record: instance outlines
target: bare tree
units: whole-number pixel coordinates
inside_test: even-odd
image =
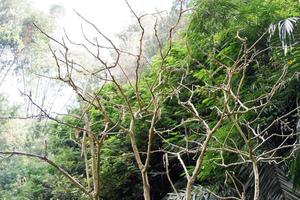
[[[57,72],[55,77],[42,76],[45,78],[61,81],[73,89],[76,94],[81,100],[82,119],[85,127],[77,127],[66,123],[54,117],[33,101],[30,95],[25,94],[34,105],[41,110],[44,116],[59,123],[75,128],[75,132],[80,132],[84,134],[81,140],[82,154],[85,163],[87,183],[83,185],[71,175],[44,156],[35,155],[27,153],[13,151],[11,152],[0,152],[2,154],[20,155],[37,158],[50,164],[57,169],[73,183],[78,188],[93,199],[96,200],[100,199],[101,188],[100,171],[100,164],[101,146],[106,137],[112,134],[124,133],[129,137],[134,157],[142,178],[144,200],[151,200],[150,191],[149,172],[151,156],[153,152],[152,147],[155,127],[160,118],[160,109],[164,102],[171,94],[164,94],[159,88],[163,83],[163,76],[166,70],[165,66],[167,58],[171,50],[176,27],[179,23],[183,15],[186,11],[183,6],[183,1],[179,1],[180,8],[175,23],[170,29],[168,35],[168,44],[164,48],[158,35],[157,24],[155,23],[153,29],[153,34],[159,47],[160,63],[159,69],[153,81],[149,82],[142,73],[144,73],[143,66],[145,62],[144,48],[145,36],[145,28],[142,22],[143,17],[150,15],[159,17],[159,12],[150,14],[137,15],[127,0],[126,2],[129,9],[136,19],[140,31],[137,51],[129,52],[122,50],[93,23],[78,13],[77,14],[82,20],[96,32],[97,37],[93,39],[89,39],[86,35],[83,27],[82,32],[84,38],[84,42],[78,43],[71,40],[67,34],[62,40],[58,40],[49,35],[36,25],[35,26],[43,34],[55,44],[49,47],[56,64]],[[83,64],[75,62],[70,51],[71,44],[82,48],[94,59],[96,59],[101,67],[93,70]],[[109,98],[120,98],[124,102],[120,105],[110,105],[118,112],[119,118],[117,120],[108,112],[106,107],[108,103],[103,97],[108,95],[102,93],[102,89],[107,85],[113,85],[118,92]],[[148,138],[145,153],[139,148],[136,140],[137,130],[137,123],[142,120],[147,122],[148,129],[146,134]],[[103,126],[103,130],[99,133],[95,133],[91,130],[88,112],[90,107],[96,108],[101,114],[101,119],[99,119]],[[88,79],[92,78],[100,82],[100,89],[96,91],[87,91],[88,80],[85,88],[81,83],[73,77],[79,74],[83,75]],[[135,59],[134,66],[134,76],[133,77],[128,74],[120,60],[123,55],[130,56]],[[116,68],[127,80],[128,84],[134,95],[133,97],[116,77],[115,72]],[[102,51],[109,51],[113,56],[113,60],[108,62]],[[146,84],[146,91],[143,90],[142,81]],[[93,165],[89,166],[87,163],[89,159]]]
[[[282,73],[274,84],[269,86],[269,91],[257,97],[253,95],[252,99],[246,99],[241,95],[241,91],[245,87],[246,71],[253,63],[259,64],[257,57],[269,49],[256,49],[257,42],[260,42],[267,32],[260,37],[257,41],[250,45],[246,38],[239,37],[239,31],[235,37],[241,44],[239,55],[236,59],[228,57],[233,63],[230,65],[223,63],[208,52],[202,51],[202,53],[208,56],[218,67],[217,71],[223,75],[222,82],[216,85],[210,85],[206,83],[205,86],[195,85],[192,88],[184,83],[183,78],[179,85],[175,90],[175,95],[178,99],[178,103],[193,116],[187,120],[184,120],[175,127],[167,130],[157,130],[157,134],[172,147],[173,151],[166,151],[166,155],[169,154],[177,157],[184,170],[187,181],[185,193],[185,199],[191,199],[193,186],[198,177],[201,173],[201,169],[206,152],[210,150],[218,152],[221,158],[221,162],[211,161],[216,165],[226,168],[234,166],[244,166],[251,163],[254,176],[254,190],[253,199],[258,200],[260,193],[260,179],[258,167],[260,163],[266,162],[271,163],[281,163],[293,155],[294,151],[300,148],[300,146],[295,139],[299,134],[289,124],[285,123],[285,119],[298,112],[299,106],[272,121],[267,126],[258,124],[261,115],[272,103],[272,99],[277,92],[281,89],[284,84],[288,69],[288,64],[282,68]],[[187,143],[191,143],[196,144],[191,147],[187,146],[183,147],[170,143],[164,138],[164,134],[186,126],[195,122],[200,124],[203,129],[200,133],[198,129],[199,139],[190,142],[187,138]],[[221,103],[213,109],[217,114],[217,118],[216,122],[210,123],[215,120],[206,115],[201,115],[193,101],[195,101],[194,94],[198,88],[203,88],[209,93],[218,93]],[[211,192],[216,197],[222,199],[245,199],[245,187],[241,182],[231,175],[227,174],[233,183],[236,190],[237,196],[223,197],[217,195]],[[218,130],[227,123],[231,123],[231,128],[227,132],[225,140],[220,140],[214,136]],[[189,172],[187,166],[182,158],[187,153],[194,154],[195,162],[192,172]],[[238,159],[233,162],[227,163],[223,156],[226,152],[236,156]],[[270,132],[275,123],[282,123],[282,133],[276,133]],[[280,140],[280,144],[273,147],[266,148],[266,144],[276,138]],[[183,101],[181,97],[181,92],[188,89],[190,96],[188,100]],[[284,156],[279,155],[278,152],[284,149],[286,150],[291,149],[288,155]],[[253,114],[256,118],[249,120],[244,117],[247,114]],[[231,137],[236,131],[240,136]],[[294,143],[286,142],[292,138],[294,138]],[[217,143],[218,147],[209,144],[212,143]],[[213,73],[210,77],[211,79],[217,74]],[[241,138],[243,145],[238,145]],[[283,131],[288,129],[288,134]]]
[[[33,101],[30,95],[26,95],[35,106],[40,109],[44,117],[73,128],[76,133],[80,132],[84,135],[80,140],[83,160],[85,164],[86,184],[82,184],[73,176],[52,161],[48,159],[47,154],[39,155],[15,151],[0,152],[0,154],[33,157],[47,162],[59,171],[84,193],[94,200],[99,200],[102,186],[100,175],[101,148],[105,138],[115,134],[125,134],[129,137],[133,155],[142,179],[144,200],[151,200],[149,172],[151,157],[154,152],[165,152],[166,166],[166,173],[172,187],[179,198],[178,190],[172,182],[168,168],[170,155],[176,157],[184,170],[187,182],[185,190],[185,199],[190,200],[193,186],[201,172],[204,158],[208,150],[213,150],[219,153],[221,157],[221,162],[215,164],[225,167],[251,164],[254,177],[254,200],[259,199],[259,176],[258,163],[263,162],[281,162],[288,157],[277,156],[277,152],[282,149],[293,148],[289,155],[292,155],[294,150],[299,149],[299,144],[290,144],[286,142],[289,138],[297,136],[298,133],[292,131],[288,134],[268,133],[272,125],[279,122],[289,128],[284,122],[284,118],[296,112],[297,108],[271,122],[269,126],[262,128],[256,124],[261,114],[272,102],[272,98],[282,85],[288,69],[286,65],[276,83],[270,86],[270,90],[258,97],[248,100],[242,98],[241,91],[245,83],[246,71],[252,63],[257,62],[257,57],[268,49],[257,50],[256,45],[265,35],[261,36],[257,41],[249,45],[247,39],[240,37],[238,32],[236,38],[241,44],[241,49],[236,59],[227,57],[232,61],[230,65],[223,63],[214,57],[210,57],[209,52],[202,51],[219,67],[216,71],[223,74],[222,83],[215,85],[186,85],[184,81],[189,72],[187,68],[182,74],[181,81],[177,83],[168,90],[161,91],[161,87],[167,80],[168,71],[166,64],[173,46],[175,30],[187,9],[183,5],[183,1],[179,2],[179,10],[177,19],[168,32],[167,41],[163,46],[158,33],[157,23],[154,24],[153,33],[158,47],[159,67],[151,81],[147,80],[142,66],[146,63],[145,54],[145,28],[141,20],[149,14],[137,15],[126,0],[129,9],[136,19],[140,31],[137,40],[138,46],[137,51],[129,52],[121,49],[93,23],[77,12],[78,16],[98,35],[94,39],[90,39],[82,28],[84,42],[73,42],[67,34],[60,40],[54,38],[36,26],[54,44],[49,48],[56,63],[56,76],[47,78],[61,82],[72,88],[80,100],[82,115],[78,117],[83,121],[84,127],[77,127],[62,121],[52,116]],[[168,129],[160,129],[157,124],[161,119],[161,108],[167,99],[176,97],[179,105],[192,116],[188,119],[182,118],[179,124]],[[217,119],[215,123],[210,123],[214,121],[201,114],[194,103],[195,90],[201,87],[209,93],[213,92],[217,93],[221,103],[214,108],[217,114]],[[169,142],[165,138],[165,134],[181,128],[185,129],[188,124],[196,124],[201,128],[197,128],[198,140],[189,141],[186,137],[186,146],[180,146]],[[99,68],[91,69],[83,64],[75,61],[70,52],[73,45],[82,48],[94,59],[99,63]],[[91,107],[96,108],[101,114],[99,121],[102,126],[102,131],[98,133],[92,132],[88,112]],[[231,174],[227,174],[235,185],[237,196],[227,197],[221,197],[215,194],[219,199],[245,199],[245,193],[244,188]],[[100,83],[97,89],[91,91],[87,89],[90,82],[86,81],[85,86],[73,77],[80,74],[89,81],[91,77]],[[229,122],[233,125],[224,141],[219,141],[215,134],[224,124]],[[154,137],[158,137],[174,148],[170,150],[153,149],[153,143]],[[133,76],[126,71],[126,63],[120,62],[121,56],[129,56],[134,59]],[[263,146],[275,137],[281,137],[281,143],[274,148],[262,151]],[[191,173],[183,158],[184,154],[194,154],[195,162]],[[145,134],[147,138],[145,152],[137,145],[137,134]],[[239,159],[232,163],[227,163],[223,156],[224,152],[236,154]],[[142,120],[147,126],[147,133],[138,133],[138,124]],[[116,94],[104,94],[106,85],[111,85],[117,90]],[[236,131],[243,142],[242,147],[237,145],[238,141],[229,136]],[[242,118],[246,113],[254,113],[257,117],[251,121]],[[126,80],[126,86],[116,78],[116,69]],[[181,94],[184,89],[190,93],[188,100],[183,100]],[[122,103],[116,104],[109,103],[112,98],[120,98]],[[107,106],[111,107],[118,117],[113,117],[108,111]],[[113,59],[108,59],[102,52],[107,51],[113,55]],[[220,147],[210,147],[212,141],[218,143]],[[159,17],[159,12],[150,14]],[[210,78],[214,78],[217,73],[213,73]],[[88,165],[89,159],[92,164]],[[191,149],[189,143],[193,144]]]

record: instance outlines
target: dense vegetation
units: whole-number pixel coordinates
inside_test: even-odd
[[[92,99],[85,90],[78,89],[82,83],[71,80],[67,70],[62,70],[57,79],[70,85],[78,95],[78,103],[69,108],[68,115],[52,118],[42,109],[43,117],[53,120],[44,124],[45,119],[32,120],[24,140],[16,143],[15,150],[35,153],[48,158],[92,190],[94,172],[86,173],[87,166],[94,167],[94,160],[92,148],[99,148],[99,156],[96,160],[99,164],[99,193],[96,198],[85,193],[54,167],[39,159],[6,155],[0,164],[0,199],[102,199],[116,200],[147,199],[145,189],[149,183],[151,199],[171,198],[170,192],[176,196],[175,188],[187,196],[189,185],[199,197],[209,190],[208,200],[223,197],[242,199],[299,199],[300,195],[297,191],[300,185],[300,151],[298,131],[300,86],[299,77],[299,30],[297,23],[300,10],[299,1],[295,0],[195,0],[189,3],[191,10],[183,13],[178,2],[173,8],[185,16],[180,16],[185,23],[180,28],[171,29],[174,37],[165,36],[160,44],[154,46],[156,54],[149,56],[152,61],[143,63],[140,55],[133,63],[137,68],[143,65],[134,80],[128,77],[110,81],[101,85],[91,81],[86,84],[97,85],[88,91],[94,95]],[[49,17],[40,15],[40,20],[27,16],[17,20],[18,30],[1,20],[0,37],[1,47],[11,48],[14,53],[24,49],[28,50],[26,56],[20,59],[17,67],[28,67],[30,58],[35,70],[45,71],[45,66],[39,66],[40,58],[34,58],[38,47],[44,48],[51,38],[44,37],[36,28],[37,40],[25,41],[23,28],[36,21],[41,22],[36,26],[49,33],[52,28],[45,20]],[[12,145],[2,136],[9,125],[9,118],[1,121],[1,137],[0,152],[11,151]],[[0,106],[2,116],[15,116],[17,108],[4,109],[4,97]],[[64,62],[56,65],[60,70],[69,61]],[[9,7],[7,3],[13,1],[0,1],[1,5]],[[158,37],[148,38],[154,43]],[[64,50],[68,49],[63,45],[57,44]],[[258,168],[259,179],[254,173]],[[1,12],[0,19],[7,17]],[[138,156],[135,151],[135,146],[138,150]],[[45,138],[47,144],[42,143]]]

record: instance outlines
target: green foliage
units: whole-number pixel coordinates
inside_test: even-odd
[[[220,63],[231,67],[239,56],[241,48],[241,43],[236,36],[238,31],[240,37],[246,38],[249,46],[255,44],[255,50],[264,50],[254,61],[250,63],[245,72],[245,81],[241,86],[240,98],[244,101],[251,100],[271,91],[273,86],[281,75],[286,65],[288,69],[278,93],[272,96],[272,104],[261,113],[254,128],[267,126],[271,121],[295,108],[299,97],[300,86],[299,81],[295,75],[299,70],[299,50],[297,46],[285,57],[283,51],[269,48],[278,45],[279,40],[273,37],[270,41],[266,32],[270,24],[291,16],[297,16],[299,11],[298,1],[270,0],[255,0],[251,1],[229,0],[197,0],[195,10],[190,16],[190,22],[183,35],[179,40],[173,43],[168,56],[164,60],[158,56],[153,56],[151,68],[142,76],[139,87],[144,102],[150,102],[152,97],[148,87],[155,82],[157,73],[162,69],[161,84],[153,91],[157,97],[163,98],[165,94],[180,93],[180,102],[192,101],[200,115],[204,117],[210,126],[216,125],[218,118],[218,107],[222,107],[223,96],[221,91],[215,90],[211,86],[218,86],[224,82],[226,70],[220,67]],[[75,189],[67,180],[57,173],[55,169],[40,164],[32,165],[25,159],[17,162],[12,160],[4,164],[0,172],[0,199],[87,199],[80,192]],[[134,159],[127,133],[117,126],[104,142],[101,154],[101,195],[106,199],[138,199],[142,198],[141,178]],[[205,138],[203,127],[198,122],[190,121],[183,126],[177,126],[181,123],[192,119],[192,111],[188,110],[178,103],[177,95],[170,95],[163,103],[156,129],[162,132],[163,140],[155,136],[152,149],[164,149],[170,151],[178,151],[178,146],[193,148]],[[221,167],[222,162],[229,163],[241,159],[232,153],[217,153],[214,149],[221,148],[223,144],[233,148],[237,146],[241,149],[247,149],[231,120],[227,118],[216,132],[208,147],[197,182],[209,187],[223,184],[225,171],[229,170],[238,173],[239,167]],[[138,100],[132,87],[128,84],[121,85],[125,94],[120,93],[117,86],[108,84],[94,92],[102,99],[105,110],[100,111],[91,106],[88,110],[88,117],[90,121],[92,131],[100,134],[106,124],[104,111],[114,123],[127,128],[130,122],[130,111],[128,104],[134,109],[138,108]],[[53,123],[47,128],[49,154],[50,158],[73,174],[84,183],[87,183],[79,139],[75,135],[77,130],[63,124]],[[18,49],[25,47],[24,40],[28,26],[35,18],[31,15],[20,18],[17,31],[13,31],[15,27],[0,28],[0,43]],[[150,126],[150,116],[141,116],[136,119],[135,134],[139,150],[145,152],[147,145],[147,131]],[[162,154],[153,154],[150,165],[150,181],[154,186],[165,182],[167,177],[163,175],[158,178],[156,174],[161,174],[165,172]],[[60,119],[66,124],[83,128],[83,122],[81,110],[73,106],[66,117]],[[183,171],[178,160],[170,159],[171,176],[178,185],[184,183],[182,178]],[[239,123],[256,118],[259,113],[256,110],[239,115]],[[183,153],[182,158],[188,165],[188,171],[192,170],[196,160],[188,153]],[[292,171],[295,178],[299,175],[299,156],[298,154]],[[232,86],[235,91],[237,89],[241,75],[234,73]],[[44,136],[38,134],[42,128],[34,125],[32,139]],[[165,188],[154,188],[152,194],[157,193],[159,197],[168,192]],[[32,38],[32,45],[48,42],[35,37]],[[17,167],[13,170],[6,168],[14,161]],[[3,16],[10,16],[9,12],[0,17],[0,23],[6,23]],[[293,124],[297,116],[290,116],[287,120]],[[7,0],[1,6],[13,6]],[[19,181],[19,175],[26,178],[26,182]],[[274,126],[274,131],[279,131],[279,126]],[[168,45],[162,51],[168,52]],[[278,138],[271,142],[276,145]],[[268,149],[266,144],[261,150]],[[230,106],[235,103],[230,99]],[[262,36],[261,41],[254,43]],[[254,101],[250,106],[258,104]],[[280,152],[283,156],[287,151]],[[128,97],[125,101],[122,95]],[[48,22],[41,20],[41,24]],[[31,146],[29,141],[26,147]],[[257,141],[251,141],[253,145]],[[144,161],[144,155],[140,155]],[[295,186],[299,186],[296,180]],[[169,129],[173,131],[164,132]],[[153,109],[150,105],[149,110]]]
[[[29,6],[28,2],[20,0],[0,0],[0,11],[1,9],[0,18],[0,22],[1,26],[0,33],[0,39],[1,49],[7,47],[14,49],[15,51],[19,51],[24,48],[27,48],[33,50],[34,45],[40,46],[44,43],[38,30],[33,27],[33,23],[35,23],[39,26],[43,26],[44,31],[51,31],[53,22],[43,13],[33,9]]]
[[[271,43],[268,43],[268,36],[266,33],[270,24],[291,16],[297,16],[299,12],[298,1],[250,1],[252,2],[228,0],[224,1],[214,0],[212,1],[196,1],[196,10],[191,17],[189,26],[186,32],[186,38],[188,42],[189,50],[188,59],[190,71],[184,83],[188,86],[196,81],[189,79],[190,76],[199,80],[195,82],[199,86],[196,90],[196,97],[192,99],[198,111],[209,120],[211,124],[216,123],[217,115],[215,108],[219,106],[222,99],[222,94],[213,90],[207,86],[217,86],[223,82],[226,71],[219,68],[221,62],[230,67],[238,56],[241,48],[241,43],[236,37],[237,32],[239,32],[239,37],[247,38],[247,42],[250,47],[253,44],[263,35],[262,39],[255,44],[255,48],[261,50],[268,48],[268,44],[276,47],[278,39],[272,38]],[[271,49],[260,55],[247,68],[245,81],[242,87],[240,98],[244,101],[254,99],[267,92],[271,91],[272,87],[283,73],[285,65],[288,65],[287,73],[284,78],[284,84],[275,95],[272,99],[272,104],[266,108],[256,125],[267,126],[271,121],[295,108],[299,93],[295,92],[299,86],[299,82],[295,75],[298,70],[298,62],[293,62],[297,53],[297,47],[289,55],[285,57],[282,50]],[[220,155],[213,150],[207,152],[204,159],[204,164],[199,175],[200,180],[203,184],[208,182],[215,183],[219,181],[222,182],[224,177],[224,168],[218,166],[214,163],[220,163]],[[223,143],[226,137],[232,137],[237,143],[234,145],[243,145],[237,140],[238,135],[235,129],[228,131],[232,129],[230,122],[224,124],[215,134],[216,140]],[[173,136],[167,140],[182,145],[184,142],[184,137],[178,132],[174,132]],[[257,112],[249,112],[239,117],[243,119],[251,120],[257,116]],[[226,161],[235,161],[237,158],[228,153],[224,153],[222,158]],[[233,78],[233,88],[236,89],[241,76],[237,75]],[[212,141],[208,147],[213,148],[221,147],[216,141]],[[294,118],[290,117],[290,122],[294,123]],[[279,131],[279,127],[274,127],[275,130]],[[193,163],[189,169],[193,169]],[[177,60],[182,60],[181,56]],[[184,96],[188,94],[180,93]],[[175,110],[179,109],[170,107]],[[274,143],[279,142],[275,140]]]
[[[126,138],[118,136],[113,136],[106,140],[104,146],[102,150],[101,169],[101,173],[100,175],[102,183],[102,194],[105,199],[118,199],[121,195],[124,199],[132,199],[138,197],[142,193],[140,185],[138,184],[139,180],[139,173],[137,168],[134,163],[133,156],[130,150],[130,145]],[[131,185],[131,187],[127,187],[125,186]]]
[[[296,156],[295,160],[292,163],[291,172],[293,176],[293,185],[295,189],[299,189],[300,187],[300,183],[299,179],[300,175],[300,154],[299,152]]]

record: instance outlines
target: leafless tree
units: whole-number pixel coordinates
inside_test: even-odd
[[[82,28],[84,42],[73,42],[67,34],[61,39],[56,39],[43,31],[40,27],[36,26],[41,32],[53,42],[50,50],[56,63],[56,76],[47,78],[60,81],[72,88],[81,101],[81,106],[83,127],[77,127],[53,117],[38,105],[27,95],[31,102],[42,111],[43,116],[74,128],[75,133],[81,132],[84,136],[80,139],[83,159],[85,163],[87,184],[82,184],[72,175],[49,159],[46,153],[42,156],[18,151],[0,152],[0,154],[32,157],[45,161],[57,169],[84,193],[94,200],[99,200],[101,192],[100,168],[101,148],[105,138],[113,134],[125,134],[129,137],[133,155],[142,178],[144,200],[151,200],[150,192],[149,173],[151,156],[156,151],[165,153],[166,174],[174,191],[178,194],[177,188],[172,182],[168,169],[168,156],[176,156],[184,171],[187,181],[185,192],[185,199],[191,199],[192,188],[195,183],[203,165],[204,157],[209,149],[220,153],[221,162],[217,164],[223,167],[242,165],[250,163],[254,174],[254,199],[259,200],[259,181],[258,162],[281,162],[288,157],[277,156],[276,152],[282,149],[291,148],[298,149],[300,144],[289,144],[285,141],[299,133],[293,132],[287,135],[278,133],[267,134],[273,124],[279,122],[284,124],[284,118],[296,111],[297,108],[271,122],[269,126],[263,128],[254,126],[261,113],[272,102],[272,98],[282,85],[289,66],[283,67],[282,74],[268,92],[250,100],[243,99],[240,93],[245,83],[246,71],[251,64],[255,62],[257,57],[268,49],[257,50],[256,45],[263,37],[259,38],[255,43],[249,45],[247,39],[240,37],[238,32],[236,38],[242,45],[237,59],[229,58],[233,61],[231,65],[225,64],[213,57],[211,58],[218,67],[217,71],[224,74],[223,83],[216,85],[194,86],[192,87],[185,85],[184,78],[188,73],[188,69],[183,73],[181,81],[167,92],[160,89],[166,80],[168,70],[166,66],[167,59],[171,52],[173,46],[175,30],[183,16],[190,9],[185,9],[181,0],[177,20],[169,30],[166,44],[162,45],[155,22],[153,29],[153,33],[157,43],[160,64],[152,82],[148,81],[144,75],[143,66],[146,62],[144,51],[145,31],[142,19],[149,14],[137,15],[130,5],[126,0],[129,9],[135,18],[140,30],[137,51],[128,52],[121,49],[93,23],[77,12],[78,16],[98,35],[94,39],[90,39]],[[200,114],[194,103],[194,95],[198,87],[203,87],[206,91],[220,94],[222,102],[219,107],[214,107],[218,114],[217,123],[210,123],[212,120]],[[161,109],[166,100],[173,97],[177,98],[179,105],[193,117],[186,119],[182,119],[180,124],[166,130],[159,129],[157,124],[161,118]],[[183,147],[169,142],[165,139],[164,134],[186,126],[191,123],[195,123],[202,128],[198,130],[199,140],[185,142],[196,144],[191,148],[187,145]],[[100,64],[96,70],[75,61],[70,52],[72,46],[81,47],[94,59]],[[107,85],[113,85],[118,93],[114,94],[109,98],[119,97],[123,103],[116,105],[111,105],[114,111],[118,113],[118,120],[111,116],[107,110],[108,100],[103,98],[109,94],[103,94],[103,88]],[[146,134],[147,138],[146,151],[142,151],[137,144],[137,125],[140,120],[147,122],[147,132],[142,134]],[[96,108],[101,114],[99,121],[104,129],[99,133],[94,133],[91,128],[88,110],[92,107]],[[86,89],[90,82],[86,80],[85,87],[75,78],[76,74],[81,74],[89,81],[91,77],[100,83],[96,91]],[[119,61],[123,55],[132,57],[135,61],[133,77],[128,75],[125,65]],[[155,136],[175,147],[172,151],[153,149],[153,140]],[[233,125],[224,141],[219,141],[214,134],[228,121]],[[261,152],[261,147],[274,137],[282,137],[281,144],[275,148]],[[219,199],[245,199],[244,191],[240,191],[239,182],[232,176],[228,174],[234,182],[238,197],[221,197],[215,194]],[[188,153],[194,154],[195,164],[191,174],[181,156]],[[224,152],[236,154],[240,159],[233,163],[227,163],[223,157]],[[230,137],[233,131],[237,131],[244,144],[242,149],[237,145],[237,141]],[[252,112],[256,114],[257,118],[251,121],[243,120],[243,115]],[[123,76],[127,83],[126,87],[116,78],[116,69]],[[181,90],[189,90],[190,96],[188,100],[181,100]],[[102,51],[107,51],[113,55],[113,59],[109,61]],[[217,142],[220,147],[210,147],[212,141]],[[127,87],[134,93],[128,95]],[[159,17],[159,12],[150,14]],[[142,86],[142,82],[146,84],[146,89]],[[88,160],[91,160],[91,166],[88,165]],[[215,74],[212,74],[210,78],[214,78]]]
[[[175,24],[169,29],[167,49],[163,46],[159,37],[156,22],[153,28],[153,34],[159,47],[159,53],[161,61],[159,69],[156,76],[152,82],[145,80],[143,75],[144,71],[142,68],[145,63],[144,49],[145,35],[145,28],[142,22],[143,17],[150,15],[159,17],[159,12],[155,13],[139,15],[133,10],[130,4],[126,1],[128,8],[135,18],[140,29],[139,34],[137,51],[129,52],[122,50],[106,35],[93,23],[78,13],[77,14],[98,36],[94,39],[89,39],[82,27],[82,33],[85,41],[79,44],[71,40],[67,34],[62,40],[55,39],[43,31],[40,27],[36,26],[45,36],[53,42],[50,50],[56,62],[57,73],[55,77],[43,77],[55,80],[59,80],[72,88],[76,94],[81,100],[82,119],[84,123],[84,127],[76,127],[66,123],[52,116],[45,110],[34,102],[29,95],[25,94],[35,106],[39,108],[45,117],[74,128],[76,132],[80,132],[84,134],[81,140],[82,153],[85,164],[87,182],[86,186],[80,182],[45,156],[41,156],[33,154],[14,151],[10,152],[1,152],[1,154],[26,156],[36,158],[44,161],[50,164],[56,168],[84,193],[94,199],[99,199],[101,186],[100,173],[100,163],[101,147],[103,142],[107,136],[121,132],[126,134],[130,139],[133,154],[142,178],[143,192],[145,200],[150,200],[150,186],[148,174],[152,152],[152,146],[155,127],[160,117],[160,110],[163,103],[171,94],[164,94],[158,89],[163,83],[163,75],[166,71],[165,66],[165,62],[171,50],[176,27],[179,23],[183,14],[187,11],[183,7],[183,2],[179,1],[180,9]],[[114,109],[119,111],[120,120],[117,121],[108,113],[106,108],[107,102],[102,95],[102,90],[108,83],[116,87],[117,91],[115,95],[123,100],[123,105],[112,105]],[[100,66],[99,68],[92,70],[80,63],[77,63],[70,52],[71,45],[83,48],[92,58],[97,60]],[[148,139],[147,143],[146,152],[142,152],[139,148],[136,141],[136,125],[139,120],[149,120],[147,135]],[[90,107],[96,108],[102,115],[100,121],[103,125],[103,130],[99,133],[95,133],[91,130],[88,112]],[[89,79],[92,77],[100,82],[100,90],[96,92],[91,92],[74,78],[76,73],[84,75]],[[120,62],[120,58],[125,55],[135,59],[134,76],[129,76],[124,69],[123,63]],[[116,68],[121,72],[134,93],[134,97],[128,94],[122,83],[117,80],[115,73]],[[106,57],[102,55],[103,51],[109,51],[113,56],[113,61],[107,61]],[[147,91],[142,91],[141,81],[145,81],[147,85]],[[124,120],[124,116],[129,118],[129,124]],[[90,167],[87,163],[88,159],[93,163]],[[146,92],[151,98],[143,97]],[[100,42],[106,44],[101,46]],[[90,84],[87,80],[86,85]],[[90,151],[89,155],[86,151]]]
[[[201,173],[201,169],[206,152],[210,150],[217,152],[221,156],[221,161],[211,161],[216,165],[226,168],[234,166],[244,166],[251,163],[254,176],[254,190],[253,199],[258,200],[260,195],[259,174],[258,164],[263,162],[274,163],[281,163],[293,155],[294,151],[300,148],[296,140],[292,144],[286,141],[292,138],[297,138],[298,134],[290,125],[286,123],[284,119],[298,112],[299,106],[279,117],[265,126],[256,124],[262,114],[272,103],[272,98],[281,89],[284,84],[288,69],[288,65],[283,66],[281,75],[274,84],[269,86],[270,90],[263,94],[257,97],[253,95],[252,99],[245,100],[241,94],[241,91],[245,85],[246,71],[253,63],[258,64],[257,57],[269,49],[256,49],[257,43],[261,41],[264,37],[266,33],[261,36],[256,42],[250,45],[246,38],[241,38],[238,31],[236,37],[241,44],[241,48],[237,59],[229,58],[233,63],[230,65],[223,63],[216,58],[210,55],[209,52],[201,51],[206,55],[218,66],[218,72],[222,72],[223,76],[221,84],[213,85],[206,84],[205,86],[195,85],[191,88],[184,84],[183,80],[175,90],[179,105],[194,116],[186,120],[184,120],[177,126],[167,130],[157,130],[157,134],[165,141],[164,134],[186,126],[192,123],[199,123],[203,128],[203,132],[198,132],[199,136],[199,140],[195,141],[187,141],[187,143],[192,143],[196,144],[192,148],[188,146],[182,147],[175,144],[169,143],[175,151],[166,151],[166,155],[168,154],[177,157],[184,170],[187,181],[185,195],[185,199],[191,199],[193,185]],[[193,97],[196,91],[200,87],[204,89],[209,93],[213,92],[220,94],[222,103],[214,108],[218,115],[215,123],[211,123],[215,119],[211,119],[204,115],[202,116],[193,101],[195,100]],[[231,175],[227,173],[233,183],[238,196],[222,197],[210,192],[219,199],[245,199],[245,188],[242,183]],[[192,172],[189,172],[187,166],[182,158],[182,154],[193,153],[196,161]],[[226,134],[225,140],[219,140],[215,135],[218,130],[228,122],[232,125]],[[227,163],[223,156],[226,152],[237,156],[239,159],[233,162]],[[274,147],[265,149],[265,145],[275,138],[280,138],[280,143]],[[282,128],[282,133],[272,133],[271,129],[275,123],[280,123]],[[181,100],[181,90],[188,90],[190,94],[190,98],[186,101]],[[280,156],[278,152],[284,149],[291,149],[288,155],[284,156]],[[257,117],[251,120],[245,120],[244,115],[250,113]],[[232,137],[233,132],[239,132],[239,137]],[[212,143],[217,143],[218,147],[209,144]],[[241,138],[243,145],[238,145]],[[214,77],[216,73],[213,73],[210,78]],[[288,134],[283,131],[288,129]]]

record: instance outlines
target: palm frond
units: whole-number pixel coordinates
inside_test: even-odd
[[[199,185],[193,187],[192,195],[191,199],[194,200],[217,200],[214,196],[209,193],[205,188]],[[179,189],[178,194],[174,193],[168,193],[164,200],[186,200],[185,196],[185,192],[184,190],[180,190]]]
[[[290,47],[291,48],[293,46],[295,41],[294,36],[294,31],[295,27],[300,19],[300,17],[291,17],[286,19],[285,19],[278,22],[276,26],[276,24],[271,24],[269,27],[268,32],[269,30],[270,40],[272,36],[273,36],[277,29],[278,29],[279,38],[281,42],[282,49],[284,50],[284,54],[286,55]]]
[[[300,198],[300,193],[293,189],[293,185],[289,178],[287,176],[283,167],[275,164],[262,163],[259,168],[260,180],[260,199],[269,200],[299,200]],[[251,172],[248,176],[248,180],[246,184],[246,187],[247,199],[253,199],[252,195],[253,195],[254,182],[253,173]],[[250,166],[248,170],[252,170]]]

